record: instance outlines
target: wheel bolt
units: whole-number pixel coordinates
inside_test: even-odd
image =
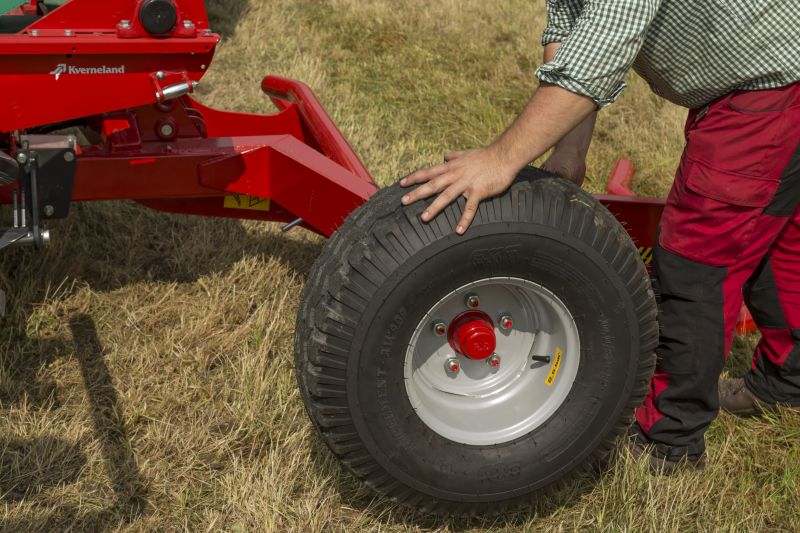
[[[480,301],[478,296],[473,294],[467,296],[465,303],[468,308],[475,309],[479,307],[480,305]]]
[[[496,354],[494,354],[488,358],[487,359],[487,364],[491,367],[496,368],[500,366],[501,360],[500,356]]]
[[[437,336],[444,336],[447,332],[447,325],[443,322],[437,322],[433,323],[432,328],[433,333]]]
[[[447,360],[445,365],[446,369],[449,374],[457,374],[460,369],[460,365],[458,359],[454,357],[447,358]]]
[[[505,330],[509,330],[513,328],[513,318],[509,315],[504,315],[500,317],[499,322],[501,329]]]

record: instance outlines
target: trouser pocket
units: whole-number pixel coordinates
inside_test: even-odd
[[[746,176],[714,168],[704,162],[692,160],[685,156],[682,161],[661,220],[660,244],[664,248],[684,257],[704,264],[716,266],[729,266],[735,263],[741,255],[751,244],[758,219],[774,197],[780,183],[778,179]]]

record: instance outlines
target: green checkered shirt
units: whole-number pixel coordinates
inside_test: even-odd
[[[780,87],[800,80],[800,0],[547,0],[548,22],[541,43],[561,42],[561,46],[553,60],[541,66],[535,73],[542,80],[591,98],[602,107],[617,99],[625,87],[624,77],[631,67],[649,82],[655,93],[677,104],[691,108],[699,107],[735,89],[753,90]]]

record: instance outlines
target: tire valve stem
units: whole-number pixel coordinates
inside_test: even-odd
[[[487,360],[487,364],[491,367],[493,368],[497,368],[500,366],[501,360],[500,356],[496,354],[492,354]]]
[[[543,355],[545,356],[539,355],[533,355],[531,359],[535,362],[547,363],[548,365],[551,361],[551,357],[549,356]]]
[[[458,373],[460,369],[460,365],[457,358],[451,357],[447,359],[445,365],[446,369],[449,374],[454,375]]]

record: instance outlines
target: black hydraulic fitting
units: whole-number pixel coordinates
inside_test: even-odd
[[[145,0],[141,5],[139,12],[139,19],[143,27],[150,33],[156,35],[161,35],[169,33],[174,29],[178,19],[177,8],[175,4],[172,0]]]

